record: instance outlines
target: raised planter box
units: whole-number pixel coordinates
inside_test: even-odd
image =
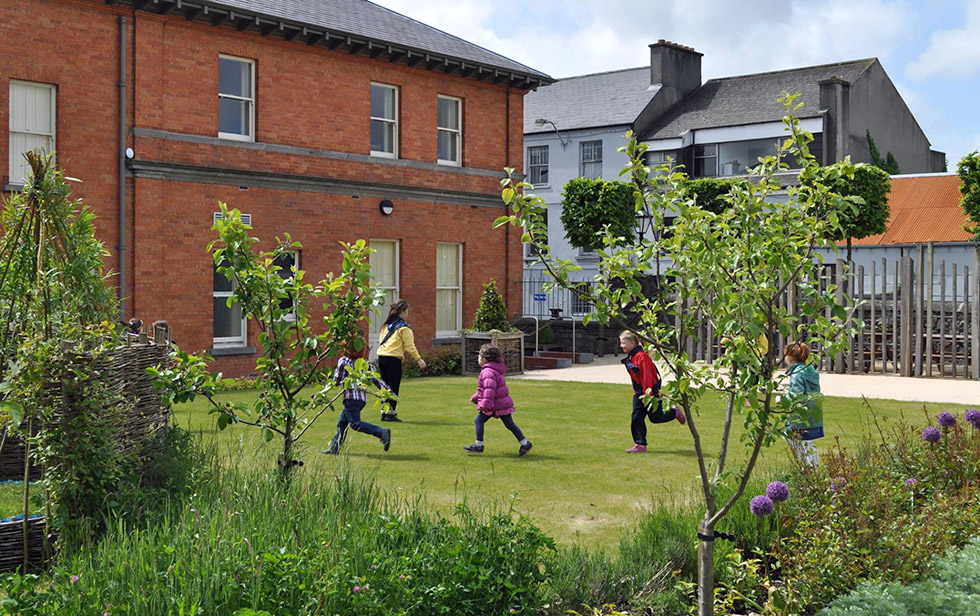
[[[491,344],[501,349],[507,370],[506,375],[522,374],[524,370],[524,355],[523,351],[524,337],[523,332],[488,333],[476,332],[463,332],[462,337],[461,351],[462,371],[464,375],[477,375],[481,371],[478,360],[480,347],[485,344]]]

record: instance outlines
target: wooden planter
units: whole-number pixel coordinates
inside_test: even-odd
[[[474,332],[463,332],[462,337],[461,353],[462,357],[462,374],[467,375],[476,375],[480,373],[480,368],[478,359],[480,347],[485,344],[491,344],[501,349],[504,362],[507,368],[506,375],[522,374],[524,369],[524,355],[523,351],[524,337],[523,332],[490,333]]]

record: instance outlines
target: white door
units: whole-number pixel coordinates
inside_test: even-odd
[[[371,239],[370,246],[376,251],[370,255],[371,274],[375,285],[385,293],[385,300],[380,309],[380,313],[372,313],[369,337],[369,343],[371,348],[370,355],[372,359],[377,359],[377,351],[380,341],[379,332],[384,321],[387,317],[390,305],[400,296],[399,281],[399,243],[395,240],[379,240]]]

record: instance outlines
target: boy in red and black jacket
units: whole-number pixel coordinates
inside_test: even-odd
[[[647,449],[646,432],[647,434],[646,420],[649,416],[651,424],[665,423],[676,419],[682,425],[686,423],[686,418],[681,408],[673,407],[665,412],[662,408],[662,402],[659,397],[661,385],[661,377],[652,359],[642,348],[636,335],[628,330],[620,333],[620,347],[628,355],[622,361],[630,376],[633,388],[633,407],[631,421],[631,431],[635,446],[625,451],[629,453],[645,453]],[[656,402],[644,406],[643,397],[646,392],[656,397]],[[651,410],[655,403],[655,410]]]

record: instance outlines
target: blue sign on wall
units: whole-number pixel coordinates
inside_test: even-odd
[[[534,296],[534,301],[538,301],[542,302],[547,300],[547,295],[544,293],[535,293]]]

